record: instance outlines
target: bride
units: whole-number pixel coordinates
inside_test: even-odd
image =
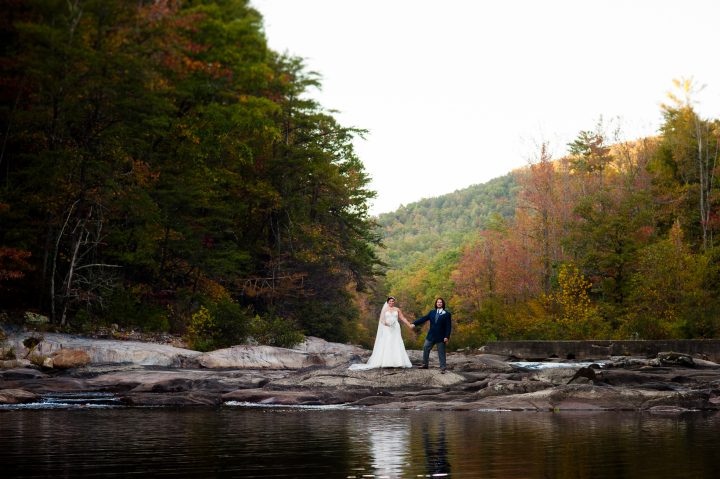
[[[349,369],[354,370],[361,370],[377,368],[396,367],[410,368],[412,365],[404,347],[399,320],[412,329],[412,325],[404,316],[401,310],[395,306],[395,297],[388,297],[386,302],[382,309],[379,319],[378,329],[372,354],[366,364],[354,364],[350,365]]]

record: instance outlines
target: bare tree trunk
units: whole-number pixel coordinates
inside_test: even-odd
[[[56,318],[56,302],[55,279],[57,272],[59,250],[61,241],[74,210],[80,200],[77,200],[71,205],[64,223],[58,234],[55,244],[55,248],[52,265],[52,269],[50,285],[51,315],[53,322]]]
[[[702,245],[704,252],[712,246],[712,227],[711,223],[712,207],[711,199],[713,190],[714,176],[718,152],[718,142],[716,142],[715,153],[711,152],[710,136],[709,125],[705,125],[697,116],[695,119],[695,125],[697,144],[697,158],[699,178],[699,209],[702,232]]]
[[[66,276],[63,309],[60,323],[63,327],[66,323],[66,317],[68,308],[70,301],[69,301],[74,275],[75,268],[78,260],[78,254],[81,244],[86,241],[89,234],[84,232],[81,230],[78,235],[74,246],[72,255],[70,260],[70,264],[68,272]],[[84,220],[79,220],[76,226],[76,229],[84,228]],[[83,238],[84,233],[87,235]]]
[[[708,194],[707,187],[707,174],[704,155],[703,144],[703,135],[701,121],[696,116],[695,121],[698,153],[697,160],[699,175],[699,206],[702,234],[702,243],[703,251],[707,251],[707,233],[709,221],[709,209],[707,203]]]

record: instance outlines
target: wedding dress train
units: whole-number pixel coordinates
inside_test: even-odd
[[[382,311],[372,354],[367,363],[363,364],[354,364],[350,365],[349,369],[354,370],[361,370],[377,368],[383,368],[398,367],[411,368],[412,365],[405,349],[401,333],[401,328],[398,319],[398,310],[392,311]]]

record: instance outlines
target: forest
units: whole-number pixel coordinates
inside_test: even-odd
[[[372,345],[379,307],[386,294],[396,295],[407,316],[422,315],[437,295],[445,298],[455,320],[453,348],[472,347],[501,339],[710,338],[720,334],[720,248],[714,236],[720,226],[718,167],[720,120],[700,117],[695,108],[696,82],[677,79],[662,110],[662,126],[654,137],[625,141],[601,123],[580,133],[557,158],[542,144],[526,167],[481,185],[407,205],[374,219],[369,213],[370,179],[353,145],[366,131],[342,125],[309,94],[321,85],[319,75],[308,70],[300,59],[275,52],[267,47],[261,16],[246,0],[1,0],[0,56],[0,323],[40,314],[57,330],[86,333],[109,327],[182,334],[193,348],[204,350],[237,344],[251,338],[263,344],[292,345],[304,335]]]
[[[0,24],[0,125],[0,311],[8,321],[25,311],[46,316],[55,328],[84,332],[107,326],[184,334],[197,350],[237,344],[249,336],[268,344],[293,344],[303,333],[341,342],[352,339],[359,314],[355,298],[376,276],[380,262],[374,249],[379,241],[374,219],[368,215],[369,179],[352,143],[365,132],[342,126],[307,93],[320,86],[319,75],[308,71],[301,60],[268,49],[260,14],[245,0],[49,0],[25,1],[3,0]]]
[[[581,130],[562,157],[553,158],[547,145],[540,145],[527,167],[512,172],[513,182],[503,179],[473,188],[485,195],[494,190],[500,200],[497,207],[488,209],[477,219],[479,227],[473,232],[452,226],[459,216],[473,208],[455,191],[452,202],[458,206],[443,211],[443,197],[427,200],[379,217],[386,244],[395,244],[396,251],[383,254],[390,264],[383,287],[397,296],[410,316],[424,314],[437,296],[445,297],[456,321],[454,347],[477,347],[488,341],[508,339],[633,339],[716,338],[720,332],[720,250],[715,235],[720,226],[718,168],[720,121],[698,116],[694,101],[700,87],[690,79],[673,80],[667,103],[661,106],[662,125],[656,136],[632,141],[620,141],[620,132],[609,132],[601,121],[592,130]],[[446,247],[426,248],[422,239],[429,233],[445,239]],[[428,223],[442,224],[441,233],[432,233]],[[414,254],[398,253],[415,248]],[[498,190],[500,180],[508,187]]]

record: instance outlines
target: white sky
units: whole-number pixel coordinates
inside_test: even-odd
[[[356,149],[372,179],[371,188],[379,193],[370,210],[375,215],[427,197],[437,196],[497,177],[527,162],[540,142],[549,141],[557,157],[565,153],[565,146],[581,130],[593,130],[600,116],[613,125],[620,125],[626,140],[656,133],[661,120],[660,104],[672,86],[672,78],[691,77],[706,88],[697,96],[699,112],[705,117],[720,118],[720,0],[493,0],[250,0],[263,15],[270,48],[304,58],[308,69],[322,74],[323,90],[313,94],[325,108],[339,110],[336,116],[342,125],[370,129],[368,139],[356,141]]]

